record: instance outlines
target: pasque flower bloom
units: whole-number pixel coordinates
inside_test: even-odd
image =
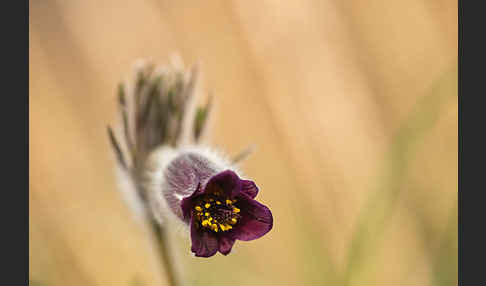
[[[273,226],[273,217],[269,208],[255,200],[259,190],[255,183],[250,180],[242,179],[237,168],[222,156],[210,149],[199,146],[193,146],[177,149],[165,147],[154,152],[148,162],[153,166],[148,174],[150,185],[147,185],[151,210],[154,216],[161,222],[166,221],[170,222],[179,221],[189,228],[192,243],[191,250],[197,257],[209,257],[219,252],[227,256],[236,240],[247,241],[257,239],[271,230]]]
[[[198,257],[208,257],[214,255],[217,251],[227,256],[236,240],[248,241],[256,239],[262,236],[272,229],[273,219],[271,211],[264,205],[255,200],[259,190],[253,181],[241,179],[233,170],[228,169],[221,171],[224,167],[204,156],[204,152],[192,151],[182,152],[167,165],[162,185],[163,197],[172,213],[189,226],[192,244],[191,251]],[[157,212],[157,208],[152,210]]]
[[[174,222],[181,222],[190,231],[191,250],[197,257],[210,257],[219,252],[225,255],[229,254],[236,240],[247,241],[254,240],[268,233],[273,228],[273,217],[269,208],[255,200],[259,190],[253,181],[242,178],[239,170],[235,166],[236,160],[229,160],[212,149],[202,146],[199,141],[204,133],[210,107],[209,102],[205,107],[195,108],[193,96],[197,72],[194,68],[189,74],[179,69],[162,69],[155,73],[152,65],[141,65],[130,96],[125,96],[125,87],[120,89],[120,104],[127,155],[123,151],[121,146],[110,127],[109,133],[119,164],[126,177],[130,178],[143,206],[158,224],[166,230],[170,229]]]
[[[212,177],[204,188],[200,187],[190,196],[182,200],[181,206],[185,219],[189,221],[191,228],[192,251],[197,256],[207,257],[214,255],[218,251],[225,255],[229,254],[236,239],[246,241],[259,238],[271,230],[273,223],[272,213],[266,206],[254,200],[259,190],[253,181],[240,179],[234,172],[227,170]]]

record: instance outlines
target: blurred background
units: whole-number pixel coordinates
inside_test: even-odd
[[[237,242],[230,256],[217,255],[209,259],[191,257],[189,240],[180,238],[173,252],[179,257],[177,269],[188,285],[457,285],[457,150],[458,146],[457,71],[457,1],[448,0],[290,1],[179,1],[154,0],[132,1],[49,1],[30,1],[30,112],[29,274],[32,285],[120,285],[135,286],[168,285],[167,277],[145,232],[136,221],[120,196],[115,180],[113,156],[106,133],[106,126],[117,122],[116,89],[119,82],[131,78],[135,60],[150,57],[156,64],[166,64],[172,53],[178,52],[187,65],[201,63],[203,93],[214,95],[215,107],[208,142],[233,156],[252,143],[257,149],[242,165],[243,172],[260,186],[259,200],[271,208],[275,221],[273,231],[253,242]]]

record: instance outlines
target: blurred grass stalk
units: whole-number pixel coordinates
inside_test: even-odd
[[[421,98],[416,104],[409,117],[399,129],[393,139],[387,160],[383,183],[369,198],[359,217],[358,225],[351,241],[347,263],[339,285],[350,285],[352,278],[357,275],[366,261],[367,255],[374,251],[376,246],[380,244],[381,235],[385,231],[396,208],[396,204],[401,192],[401,187],[406,181],[409,157],[414,150],[414,145],[422,139],[424,135],[434,127],[441,113],[442,108],[457,94],[457,67],[455,64],[453,69],[447,71],[433,84],[430,93]],[[457,207],[451,213],[446,231],[438,248],[429,247],[427,255],[430,257],[435,277],[434,285],[443,285],[455,276],[451,271],[457,271],[457,267],[451,267],[458,262],[452,262],[448,258],[453,257],[457,252]],[[426,221],[418,213],[420,208],[411,208],[415,213],[418,222],[422,223],[422,229],[430,230],[431,226],[425,225]],[[421,239],[425,239],[426,234],[422,233]]]

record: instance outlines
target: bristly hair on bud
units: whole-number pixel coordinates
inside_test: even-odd
[[[248,241],[261,237],[273,228],[273,217],[271,211],[264,205],[255,200],[259,189],[253,181],[244,179],[235,164],[250,153],[250,149],[244,151],[232,160],[211,148],[201,144],[211,110],[212,102],[210,97],[206,105],[198,107],[195,100],[198,71],[197,66],[185,72],[181,65],[155,68],[153,64],[145,62],[138,65],[135,79],[131,84],[119,86],[118,101],[121,117],[121,126],[124,141],[118,141],[112,129],[108,127],[109,138],[123,176],[130,181],[143,208],[157,227],[166,231],[172,229],[174,223],[178,223],[190,232],[192,254],[199,257],[211,257],[218,251],[225,255],[229,254],[236,240]]]

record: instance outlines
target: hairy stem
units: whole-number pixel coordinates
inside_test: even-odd
[[[156,221],[152,220],[152,224],[155,234],[157,241],[157,245],[161,261],[164,266],[168,281],[170,286],[177,286],[181,285],[178,279],[175,271],[174,266],[171,262],[172,258],[169,252],[169,244],[167,234],[163,227],[160,226]]]

